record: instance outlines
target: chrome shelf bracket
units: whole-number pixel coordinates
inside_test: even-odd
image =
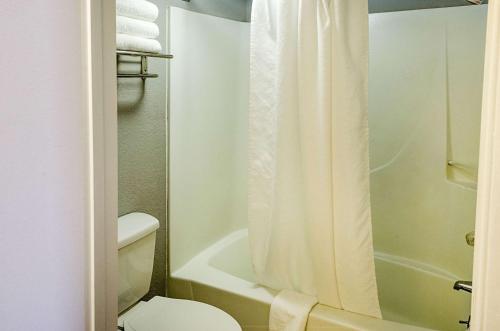
[[[141,78],[144,82],[148,78],[157,78],[159,74],[150,74],[148,71],[148,58],[151,57],[166,59],[172,59],[173,55],[168,54],[154,53],[140,52],[130,51],[126,51],[116,50],[117,60],[117,65],[119,62],[120,56],[129,56],[140,57],[140,73],[117,73],[117,78]]]

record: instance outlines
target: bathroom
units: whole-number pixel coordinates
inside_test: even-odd
[[[496,201],[500,198],[500,172],[497,105],[500,58],[500,4],[494,0],[114,0],[80,0],[78,7],[52,0],[60,8],[50,13],[38,5],[33,8],[0,5],[6,23],[40,14],[53,24],[43,28],[52,36],[48,44],[64,43],[69,47],[58,53],[38,40],[39,60],[46,64],[47,74],[24,45],[13,47],[34,70],[33,83],[27,87],[34,98],[22,98],[26,87],[4,79],[1,90],[17,90],[2,101],[8,110],[21,101],[25,110],[39,106],[52,116],[28,121],[17,112],[7,113],[1,140],[13,142],[6,149],[5,178],[3,218],[17,219],[18,210],[27,210],[21,221],[4,228],[14,234],[0,237],[0,250],[13,254],[1,262],[6,271],[1,289],[0,312],[6,330],[38,329],[42,330],[211,331],[422,331],[500,331],[500,290],[495,284],[500,268]],[[8,58],[10,77],[18,61],[24,71],[27,63]],[[33,202],[43,198],[36,208],[26,208],[26,191]],[[22,319],[25,301],[34,317]],[[63,19],[56,15],[65,5],[71,14]],[[62,301],[46,303],[46,298],[55,292]],[[16,144],[30,148],[31,153],[18,154]],[[50,286],[36,287],[32,274]],[[74,77],[64,74],[71,68],[79,72]],[[79,112],[62,111],[79,104]],[[29,219],[47,220],[33,225]]]
[[[253,273],[248,238],[248,189],[249,111],[251,2],[245,1],[215,2],[208,6],[195,1],[168,4],[156,0],[160,14],[157,23],[161,31],[158,38],[174,58],[168,60],[150,59],[149,71],[159,73],[159,77],[152,79],[118,79],[118,197],[120,215],[141,211],[159,219],[151,284],[145,300],[157,295],[203,302],[218,307],[231,315],[244,330],[268,330],[270,307],[278,291],[258,285]],[[458,320],[468,320],[470,309],[470,294],[453,290],[454,281],[472,279],[472,248],[465,242],[465,235],[474,229],[481,104],[487,6],[438,6],[436,1],[418,6],[418,1],[400,6],[377,0],[369,2],[369,57],[368,104],[371,204],[378,295],[384,320],[435,330],[464,330]],[[328,319],[334,320],[350,317],[332,316],[316,307],[311,312],[308,326],[311,330]],[[352,329],[368,328],[362,323],[338,321],[331,324],[353,323]],[[374,329],[405,328],[391,323]],[[127,69],[119,60],[118,70],[122,72]]]

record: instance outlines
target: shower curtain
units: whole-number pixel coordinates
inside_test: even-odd
[[[314,296],[323,304],[375,317],[381,316],[378,300],[373,254],[369,190],[367,111],[368,12],[366,0],[254,0],[252,8],[249,137],[249,232],[254,270],[260,283],[275,289],[289,289]]]

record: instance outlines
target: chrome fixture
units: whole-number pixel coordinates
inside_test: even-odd
[[[459,324],[462,324],[466,325],[467,329],[467,331],[470,327],[470,323],[471,317],[469,314],[468,320],[459,320]]]
[[[462,290],[469,293],[472,293],[472,281],[456,281],[454,284],[453,289],[458,291]],[[459,320],[458,324],[463,324],[467,326],[467,329],[469,329],[470,325],[470,318],[471,320],[470,314],[467,320]]]
[[[173,55],[168,54],[154,53],[140,52],[132,51],[116,50],[117,60],[117,64],[119,61],[119,56],[129,56],[140,57],[141,59],[140,65],[141,65],[140,73],[117,73],[117,78],[139,78],[143,79],[143,81],[147,78],[157,78],[159,74],[152,74],[148,73],[148,58],[150,57],[168,59],[172,59]]]
[[[467,233],[465,237],[466,241],[469,246],[474,246],[475,236],[475,232],[473,231],[468,233]]]
[[[453,289],[458,291],[462,290],[469,293],[472,293],[472,281],[456,281],[453,287]]]

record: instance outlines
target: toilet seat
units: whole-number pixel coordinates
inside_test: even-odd
[[[225,312],[213,306],[199,302],[187,300],[174,299],[156,296],[149,301],[137,307],[124,321],[125,331],[241,331],[241,328],[234,318]]]

